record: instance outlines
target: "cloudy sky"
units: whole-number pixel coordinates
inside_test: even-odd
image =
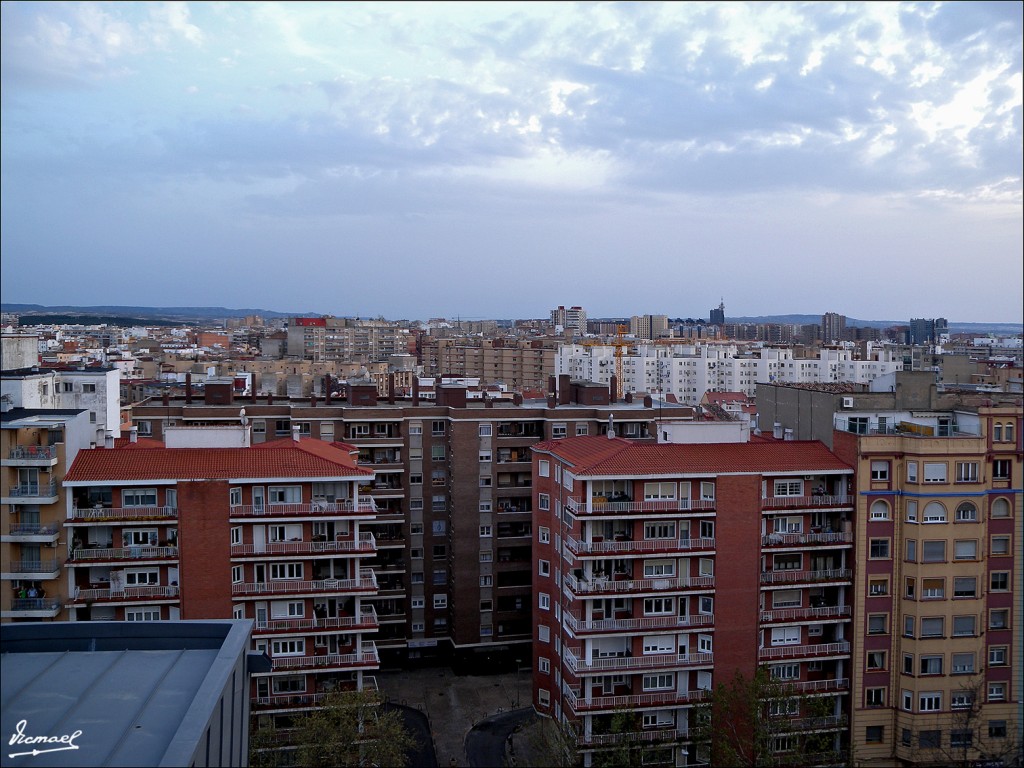
[[[836,311],[861,320],[944,316],[953,321],[1022,322],[1022,2],[986,3],[413,3],[2,3],[2,299],[7,302],[248,307],[389,318],[543,317],[556,305],[584,305],[591,317],[647,313],[700,317],[724,298],[728,316]]]

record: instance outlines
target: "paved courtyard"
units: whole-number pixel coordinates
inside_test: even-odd
[[[425,713],[429,720],[439,766],[469,766],[465,748],[465,739],[472,726],[488,717],[514,709],[531,706],[530,672],[524,669],[518,673],[510,672],[493,675],[457,675],[450,668],[439,667],[396,672],[376,672],[378,689],[394,703],[412,707]]]

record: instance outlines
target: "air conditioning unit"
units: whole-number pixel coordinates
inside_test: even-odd
[[[854,398],[850,397],[842,397],[842,408],[854,408]]]

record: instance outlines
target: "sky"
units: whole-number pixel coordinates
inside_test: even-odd
[[[1022,176],[1022,2],[893,3],[318,3],[3,3],[0,7],[0,193],[0,297],[4,302],[83,305],[216,306],[393,319],[546,317],[553,307],[580,305],[593,317],[651,314],[701,318],[724,300],[727,316],[836,312],[858,319],[948,318],[952,322],[1022,322],[1024,315]]]

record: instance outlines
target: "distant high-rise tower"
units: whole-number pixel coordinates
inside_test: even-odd
[[[941,336],[948,334],[948,322],[945,318],[927,319],[916,318],[910,320],[910,344],[920,344],[937,343]]]
[[[822,334],[821,338],[823,343],[830,344],[844,340],[846,317],[837,313],[828,312],[822,316],[821,329]]]
[[[709,322],[713,325],[724,325],[725,319],[724,298],[718,307],[710,309],[710,317]]]
[[[567,309],[560,305],[557,309],[551,310],[551,321],[554,326],[561,326],[562,330],[571,328],[581,335],[585,335],[587,331],[587,313],[582,307],[574,306]]]

